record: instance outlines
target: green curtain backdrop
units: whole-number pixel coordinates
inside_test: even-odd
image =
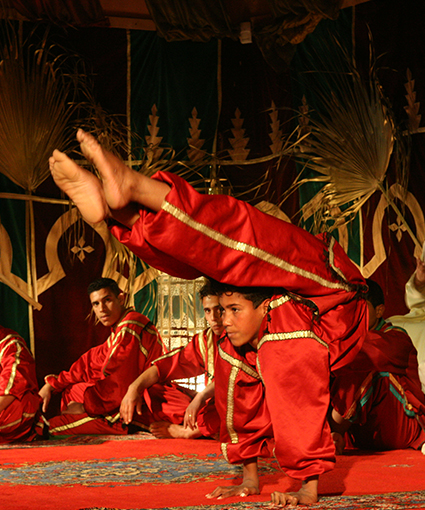
[[[353,54],[353,11],[349,8],[340,12],[337,20],[322,20],[313,33],[308,35],[303,42],[298,45],[291,63],[291,78],[293,82],[293,105],[295,110],[299,111],[302,105],[306,104],[308,108],[308,115],[317,119],[317,111],[323,113],[323,107],[318,96],[318,90],[326,87],[326,83],[332,80],[332,73],[341,72],[345,70],[338,67],[338,62],[341,62],[341,52],[336,43],[341,44],[349,56]],[[349,226],[348,231],[349,235],[348,254],[353,261],[360,264],[360,242],[359,221],[358,216]],[[320,190],[323,184],[317,183],[310,183],[301,187],[299,197],[301,207],[310,201]],[[312,219],[310,218],[303,222],[303,227],[309,230],[312,226]],[[303,177],[313,177],[311,171],[305,171]],[[338,230],[333,234],[339,241]],[[298,164],[298,171],[302,172],[302,165]],[[323,85],[317,86],[319,80]],[[345,98],[341,98],[342,103]]]
[[[12,273],[26,282],[27,278],[26,247],[25,216],[26,200],[0,199],[0,222],[1,226],[6,232],[11,242],[13,253],[12,265],[10,269]],[[29,346],[28,303],[8,286],[0,282],[0,322],[3,326],[14,330],[22,336]],[[4,175],[0,174],[0,192],[14,193],[21,194],[23,189],[14,184]],[[0,258],[4,262],[6,246],[0,244]]]
[[[146,144],[155,143],[172,146],[181,159],[187,159],[187,149],[193,139],[201,139],[200,148],[210,153],[212,152],[218,113],[217,86],[217,49],[218,45],[216,40],[206,43],[200,43],[188,41],[174,42],[167,42],[153,32],[131,31],[131,119],[133,129],[144,139]]]

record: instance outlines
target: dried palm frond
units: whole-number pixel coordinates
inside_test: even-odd
[[[48,159],[55,148],[67,149],[74,137],[70,127],[70,121],[74,113],[76,104],[73,100],[79,87],[78,73],[69,71],[71,65],[77,65],[68,54],[64,53],[56,46],[48,43],[48,30],[38,41],[32,33],[22,44],[14,24],[5,24],[1,35],[5,42],[0,50],[0,171],[29,194],[34,193],[38,186],[49,176]]]
[[[377,84],[372,82],[370,90],[366,90],[357,77],[353,76],[352,85],[348,84],[343,100],[338,99],[332,92],[328,98],[321,98],[329,118],[322,116],[320,120],[312,120],[309,141],[302,155],[302,159],[306,158],[305,166],[319,175],[307,180],[326,183],[322,189],[324,221],[333,208],[351,204],[342,214],[342,218],[352,217],[377,189],[382,189],[394,144],[394,125],[386,107],[381,100],[380,90]]]
[[[310,133],[297,158],[303,165],[303,176],[308,169],[312,172],[312,177],[300,177],[293,187],[314,182],[324,184],[316,198],[315,231],[333,230],[353,219],[368,199],[378,190],[382,193],[405,225],[414,241],[418,242],[387,190],[386,177],[391,158],[396,160],[398,183],[405,186],[408,161],[405,145],[388,102],[383,92],[372,64],[368,79],[363,79],[347,53],[336,41],[341,60],[333,62],[331,71],[328,64],[325,81],[317,76],[310,84],[317,96],[321,106],[320,111],[316,111],[317,117],[310,118]]]

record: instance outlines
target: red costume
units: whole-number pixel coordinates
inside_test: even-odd
[[[85,434],[127,434],[129,429],[120,422],[119,407],[129,385],[164,352],[163,343],[155,327],[146,317],[135,311],[128,311],[113,329],[110,336],[104,343],[87,351],[72,365],[69,371],[64,371],[57,375],[47,375],[44,380],[51,385],[55,391],[62,392],[61,409],[65,409],[71,401],[83,403],[86,414],[63,414],[49,420],[49,434],[54,435]],[[167,419],[173,423],[181,423],[187,406],[192,397],[175,385],[154,385],[145,395],[145,411],[141,417],[135,417],[133,423],[146,426],[155,421]]]
[[[420,448],[425,441],[425,396],[422,391],[418,373],[417,352],[405,331],[380,318],[377,328],[369,331],[361,350],[351,364],[335,372],[335,378],[331,387],[331,404],[338,413],[353,424],[348,431],[350,443],[362,449],[385,450],[408,448]]]
[[[17,441],[29,441],[35,438],[35,423],[39,416],[41,398],[38,394],[38,387],[34,360],[24,341],[18,334],[11,330],[0,326],[0,396],[6,396],[10,395],[16,398],[0,413],[0,443],[9,443]]]
[[[169,173],[161,173],[155,177],[166,182],[172,187],[158,214],[140,209],[140,218],[130,230],[119,225],[111,226],[112,234],[146,262],[173,275],[191,279],[204,274],[222,282],[240,286],[259,286],[282,287],[282,294],[276,294],[261,328],[257,353],[233,349],[233,355],[226,356],[227,370],[221,379],[221,370],[216,363],[216,404],[222,421],[227,426],[227,433],[222,438],[224,452],[232,463],[263,450],[264,437],[257,437],[254,431],[269,427],[267,414],[256,402],[260,394],[260,378],[267,390],[265,394],[276,443],[275,454],[282,468],[291,476],[302,480],[332,469],[335,461],[333,444],[327,422],[330,371],[349,363],[359,350],[367,330],[367,304],[360,295],[366,289],[364,279],[336,241],[328,236],[313,236],[300,228],[263,213],[243,202],[221,195],[208,196],[198,194],[182,179]],[[247,383],[242,407],[236,398],[239,379],[248,375],[259,382],[251,388]],[[239,432],[250,431],[251,445],[241,443]],[[257,419],[262,422],[250,429],[251,421]],[[250,409],[258,409],[260,415],[254,416]],[[185,250],[181,246],[191,246],[197,249]],[[223,341],[223,352],[228,350]]]
[[[212,328],[207,328],[200,334],[196,334],[186,346],[174,350],[158,359],[154,362],[158,370],[159,378],[160,382],[163,382],[191,377],[195,377],[204,374],[205,376],[205,387],[214,380],[214,361],[217,344],[219,337],[213,333]],[[204,437],[215,437],[219,431],[220,424],[220,420],[215,407],[215,398],[210,398],[199,411],[197,417],[198,428]]]

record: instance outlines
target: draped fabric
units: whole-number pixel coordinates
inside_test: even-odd
[[[425,223],[424,219],[425,199],[425,192],[423,184],[425,177],[425,161],[424,134],[425,130],[423,110],[425,89],[425,72],[423,64],[425,56],[425,35],[418,21],[425,18],[425,4],[419,0],[415,0],[403,6],[396,2],[367,2],[356,7],[356,23],[355,27],[356,57],[358,62],[367,62],[368,30],[371,31],[379,76],[384,92],[389,99],[398,123],[404,130],[404,134],[410,153],[408,192],[406,197],[394,183],[394,159],[390,162],[389,177],[390,190],[420,245],[425,239]],[[378,282],[385,291],[386,303],[386,316],[397,315],[408,312],[404,302],[404,287],[416,266],[414,257],[421,256],[421,250],[414,243],[411,236],[382,195],[376,193],[362,211],[363,230],[361,235],[362,241],[362,271],[366,278],[370,276]]]
[[[1,275],[18,286],[21,281],[23,289],[26,290],[27,269],[25,203],[24,201],[0,199],[0,261]],[[29,341],[28,303],[5,283],[0,283],[0,325],[15,330],[25,341]],[[22,189],[0,174],[0,190],[14,193],[21,193]]]
[[[189,0],[176,2],[172,0],[158,2],[154,0],[147,0],[147,4],[159,34],[168,41],[188,40],[205,42],[214,37],[237,39],[240,33],[240,23],[248,19],[252,21],[252,32],[265,59],[275,70],[279,71],[288,66],[295,51],[295,45],[300,43],[308,34],[314,31],[320,21],[324,18],[337,18],[341,4],[341,0],[299,0],[295,2],[288,0],[269,0],[265,6],[259,7],[260,13],[254,17],[250,4],[210,0]]]
[[[209,41],[213,37],[237,37],[237,27],[233,26],[223,0],[194,0],[177,2],[170,0],[159,2],[148,0],[146,3],[160,35],[169,41],[188,40],[203,42]]]
[[[72,0],[30,0],[13,0],[10,4],[13,8],[20,16],[29,21],[38,21],[42,20],[60,24],[67,24],[75,26],[91,26],[96,24],[107,25],[107,21],[103,13],[101,3],[97,0],[80,0],[76,2]]]
[[[187,41],[168,43],[153,32],[133,31],[131,35],[131,118],[134,131],[142,138],[144,145],[162,145],[162,155],[166,155],[165,148],[172,147],[179,159],[195,161],[205,154],[212,152],[218,113],[217,104],[217,41],[202,43]]]

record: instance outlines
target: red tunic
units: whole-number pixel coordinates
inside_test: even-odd
[[[395,327],[381,319],[376,329],[369,331],[361,350],[351,364],[337,371],[331,389],[331,402],[336,411],[353,424],[348,433],[353,445],[363,449],[386,450],[412,447],[418,449],[425,441],[425,396],[422,392],[418,372],[417,354],[409,336],[401,328]]]
[[[214,380],[214,363],[215,353],[217,349],[218,336],[214,334],[211,328],[207,328],[200,334],[196,334],[186,346],[174,350],[158,359],[154,362],[158,370],[160,383],[173,380],[194,377],[205,374],[205,387]],[[219,431],[220,421],[216,410],[214,398],[210,398],[199,411],[197,417],[198,427],[203,436],[210,437],[215,437]]]
[[[260,286],[281,287],[294,294],[276,296],[263,326],[258,348],[258,361],[248,363],[256,366],[267,391],[266,396],[276,442],[276,455],[282,467],[291,476],[301,479],[320,474],[332,468],[334,461],[334,449],[326,419],[329,402],[329,371],[348,364],[359,350],[367,330],[367,304],[360,296],[365,284],[363,277],[335,240],[327,236],[313,236],[304,230],[263,213],[243,202],[221,195],[209,196],[197,194],[185,181],[167,172],[156,176],[172,186],[158,214],[141,209],[141,218],[130,230],[121,226],[112,226],[111,230],[118,239],[149,264],[170,274],[186,278],[194,278],[203,274],[224,282],[240,286]],[[233,386],[235,374],[243,375],[235,369],[230,372],[220,391],[216,374],[216,402],[220,393],[226,394],[226,417],[235,402],[228,393]],[[249,406],[240,410],[241,427],[249,426],[251,416]],[[238,436],[233,436],[224,448],[237,450]],[[196,246],[191,250],[181,250],[182,245]]]
[[[130,384],[158,357],[164,353],[163,343],[155,327],[146,317],[135,311],[128,311],[112,331],[110,336],[104,343],[89,350],[74,363],[68,371],[63,371],[58,375],[49,375],[44,378],[56,391],[63,392],[61,406],[64,410],[71,401],[83,403],[86,413],[82,415],[66,414],[49,419],[49,432],[53,435],[78,434],[127,434],[127,428],[122,426],[119,413],[120,404]],[[153,421],[167,418],[174,423],[181,423],[185,410],[191,398],[173,385],[158,385],[145,394],[145,400],[148,404],[142,423],[146,426]]]
[[[0,443],[8,443],[16,441],[31,441],[35,436],[34,425],[40,414],[39,409],[41,401],[38,390],[34,360],[23,339],[13,331],[0,326],[0,395],[4,396],[11,395],[15,397],[11,404],[0,413]]]
[[[160,381],[165,381],[193,377],[201,375],[205,375],[205,387],[214,380],[215,369],[214,368],[214,361],[217,344],[219,337],[213,333],[212,328],[207,328],[200,334],[194,335],[191,341],[185,346],[173,350],[157,359],[154,363],[158,369]]]

